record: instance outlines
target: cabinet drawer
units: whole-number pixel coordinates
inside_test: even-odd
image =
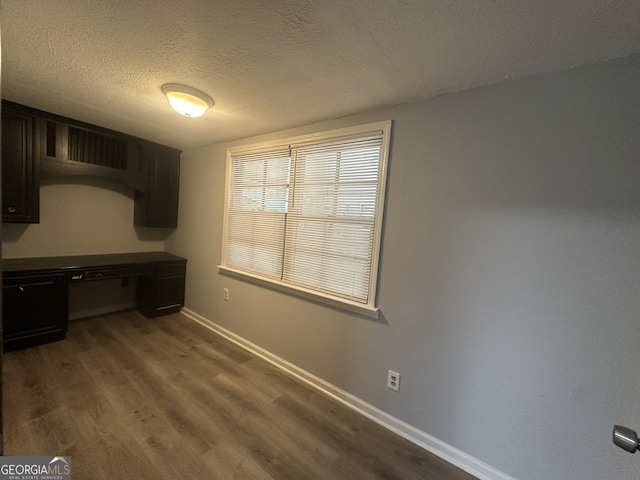
[[[134,266],[130,267],[112,268],[107,269],[89,270],[83,272],[79,272],[71,276],[71,279],[75,281],[83,281],[99,280],[113,278],[118,278],[134,276],[147,275],[152,274],[152,267],[140,266]]]
[[[39,276],[5,279],[3,287],[3,324],[4,330],[3,340],[6,351],[21,348],[64,338],[67,328],[67,288],[62,275]]]
[[[178,262],[180,263],[163,264],[157,265],[157,276],[165,276],[184,275],[186,271],[186,266],[185,262]]]
[[[184,297],[185,281],[184,276],[176,276],[172,277],[168,277],[158,278],[156,284],[156,309],[159,310],[176,307],[181,307],[184,303]]]

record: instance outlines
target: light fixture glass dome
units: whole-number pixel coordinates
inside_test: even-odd
[[[213,105],[213,101],[209,96],[198,90],[184,85],[176,84],[166,84],[162,86],[162,90],[173,109],[182,115],[189,117],[200,117]]]

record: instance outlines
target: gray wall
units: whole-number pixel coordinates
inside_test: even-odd
[[[188,257],[187,306],[199,314],[428,433],[520,480],[636,479],[640,460],[615,448],[609,440],[613,423],[631,423],[638,404],[640,329],[640,59],[634,58],[604,63],[361,114],[239,142],[232,145],[388,119],[394,120],[379,292],[382,320],[374,321],[306,301],[219,274],[224,185],[226,144],[184,152],[181,167],[180,227],[167,243],[169,250]],[[403,374],[400,393],[385,389],[387,368]],[[223,286],[230,289],[231,301],[222,301]]]
[[[164,250],[166,239],[172,231],[163,229],[135,228],[133,222],[133,189],[114,182],[92,177],[71,177],[45,180],[41,182],[40,193],[40,224],[4,224],[2,243],[4,258],[9,258],[131,252]]]

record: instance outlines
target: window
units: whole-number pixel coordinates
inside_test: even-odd
[[[375,303],[377,273],[390,127],[390,121],[256,145],[229,149],[227,153],[227,186],[221,271],[245,276],[362,313],[378,315]]]

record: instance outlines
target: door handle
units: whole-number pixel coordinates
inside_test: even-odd
[[[640,444],[637,433],[633,430],[629,428],[619,425],[615,425],[613,430],[612,439],[614,444],[623,449],[631,453],[635,453],[640,447]]]

